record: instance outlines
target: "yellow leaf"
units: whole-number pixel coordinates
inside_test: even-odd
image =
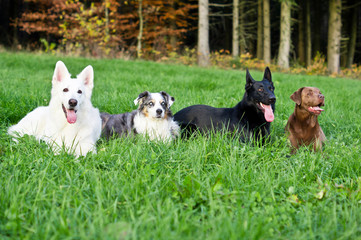
[[[322,190],[316,194],[315,197],[320,200],[324,197],[325,193],[325,192],[326,191]]]

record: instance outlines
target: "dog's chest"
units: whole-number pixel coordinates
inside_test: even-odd
[[[146,135],[152,140],[156,139],[161,140],[169,140],[172,138],[170,121],[167,120],[169,119],[153,119],[145,117],[138,115],[137,114],[134,118],[134,129],[135,129],[137,133],[141,134]]]

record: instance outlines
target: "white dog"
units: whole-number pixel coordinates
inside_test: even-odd
[[[137,99],[133,100],[135,105],[139,104],[138,109],[131,112],[113,115],[106,113],[101,113],[101,117],[103,122],[103,135],[108,139],[113,136],[122,136],[132,134],[140,134],[149,137],[150,140],[160,140],[164,142],[168,142],[179,136],[180,129],[177,123],[173,120],[173,116],[170,108],[174,101],[175,98],[163,91],[158,93],[151,93],[146,91],[138,95]]]
[[[65,149],[69,153],[77,155],[75,156],[85,155],[89,152],[97,153],[95,145],[101,134],[101,120],[99,110],[91,105],[91,97],[93,86],[93,79],[94,75],[92,66],[87,66],[76,78],[72,78],[63,62],[58,61],[56,65],[52,81],[51,99],[49,105],[39,107],[29,113],[17,124],[9,128],[7,133],[15,137],[21,137],[26,134],[35,136],[37,140],[42,140],[52,147],[53,151],[57,154],[61,149]]]

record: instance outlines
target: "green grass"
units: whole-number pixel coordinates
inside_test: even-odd
[[[186,141],[179,139],[171,144],[148,142],[141,138],[130,139],[100,140],[98,146],[98,154],[77,159],[64,153],[56,156],[46,145],[26,136],[16,145],[6,133],[7,127],[18,122],[28,112],[40,105],[47,105],[49,101],[52,75],[57,60],[63,60],[71,73],[77,74],[90,63],[95,69],[95,86],[92,99],[93,105],[103,111],[118,113],[134,110],[133,101],[141,91],[166,91],[177,99],[172,107],[174,112],[193,104],[206,104],[218,107],[234,106],[243,97],[245,81],[245,71],[225,70],[169,65],[138,61],[100,60],[2,52],[0,59],[0,239],[361,239],[361,173],[360,128],[361,82],[356,80],[273,73],[277,99],[275,118],[272,128],[272,142],[262,147],[241,143],[226,136],[215,134],[208,137],[199,136]],[[319,120],[328,140],[323,154],[310,152],[303,148],[295,155],[288,157],[289,150],[283,130],[289,115],[293,112],[294,104],[288,97],[301,86],[318,86],[326,97],[326,107]],[[258,81],[262,78],[263,72],[251,71],[252,76]]]

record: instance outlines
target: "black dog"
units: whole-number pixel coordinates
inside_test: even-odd
[[[245,87],[246,91],[242,101],[232,108],[216,108],[205,105],[196,105],[190,106],[181,110],[174,115],[174,120],[178,122],[183,130],[184,128],[188,134],[198,129],[202,132],[211,130],[218,131],[224,129],[226,129],[231,132],[241,133],[240,137],[243,141],[248,138],[253,137],[258,140],[268,136],[270,131],[270,124],[274,119],[274,114],[276,98],[274,94],[274,86],[272,80],[270,68],[266,67],[262,81],[255,81],[251,76],[247,68],[246,83]]]

